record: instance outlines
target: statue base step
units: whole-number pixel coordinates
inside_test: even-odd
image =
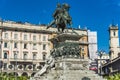
[[[55,66],[52,68],[47,70],[43,75],[35,77],[32,79],[30,80],[104,80],[103,78],[98,75],[93,71],[89,70],[89,60],[87,59],[78,59],[68,58],[64,58],[62,59],[57,59],[55,62]]]

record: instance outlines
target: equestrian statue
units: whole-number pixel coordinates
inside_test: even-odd
[[[47,29],[54,26],[57,27],[58,31],[59,32],[63,32],[64,30],[65,28],[66,30],[68,24],[71,28],[72,24],[72,19],[70,15],[69,14],[69,10],[70,6],[66,3],[65,3],[61,6],[60,2],[59,4],[58,2],[57,7],[54,13],[53,12],[53,16],[54,20],[52,21],[51,22],[47,27]]]

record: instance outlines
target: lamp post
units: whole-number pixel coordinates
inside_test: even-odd
[[[1,59],[0,64],[1,74],[0,74],[2,78],[2,71],[3,63]]]
[[[15,76],[15,80],[17,80],[17,59],[18,51],[16,49],[16,53],[14,54],[15,66],[14,64]]]
[[[97,53],[100,58],[100,74],[102,77],[102,63],[101,62],[103,53],[105,52],[103,51],[97,51]]]
[[[17,80],[17,56],[16,58],[16,72],[15,76],[16,80]]]

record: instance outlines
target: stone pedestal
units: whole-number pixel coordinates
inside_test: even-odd
[[[53,54],[50,54],[56,58],[59,57],[64,57],[62,56],[66,57],[70,57],[83,58],[84,56],[85,55],[81,54],[81,48],[80,44],[81,44],[79,40],[81,39],[79,38],[81,38],[85,35],[80,35],[66,33],[60,34],[55,37],[49,40],[53,43],[54,47],[54,48],[52,52],[51,53]]]
[[[60,59],[56,60],[55,65],[55,67],[49,70],[44,74],[41,76],[39,76],[33,79],[34,80],[102,80],[104,79],[99,76],[100,75],[95,74],[95,72],[89,70],[88,67],[88,60],[82,59],[65,58],[64,59]]]
[[[88,67],[89,67],[89,60],[87,59],[83,59],[81,53],[80,43],[79,40],[83,35],[79,36],[80,35],[68,34],[61,34],[49,40],[54,44],[54,48],[51,52],[51,56],[50,54],[51,58],[50,56],[51,59],[48,60],[45,65],[42,69],[43,70],[36,72],[38,73],[34,76],[35,77],[30,79],[32,80],[103,80],[103,79],[92,71],[90,71]],[[50,66],[53,65],[54,62],[54,66]]]

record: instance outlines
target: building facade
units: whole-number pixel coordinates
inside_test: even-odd
[[[31,74],[33,74],[43,66],[44,62],[45,59],[49,56],[51,48],[51,44],[48,40],[49,37],[51,37],[51,33],[47,32],[48,31],[43,31],[41,32],[38,26],[33,26],[26,24],[19,24],[12,22],[1,22],[1,27],[0,25],[1,33],[1,51],[0,56],[2,64],[2,70],[3,72],[7,72],[9,69],[9,73],[13,72],[13,71],[18,75],[26,75],[31,76]],[[20,72],[18,74],[18,71],[22,71]],[[22,72],[23,71],[25,72]]]
[[[109,38],[110,36],[109,41],[109,48],[111,59],[111,60],[117,57],[118,57],[120,51],[119,40],[118,26],[119,25],[110,25],[109,30]]]
[[[44,63],[48,56],[50,55],[50,51],[53,47],[53,45],[49,40],[57,35],[57,29],[55,28],[46,29],[46,26],[41,25],[25,24],[15,22],[11,21],[1,21],[0,24],[0,58],[1,72],[14,73],[19,76],[24,75],[29,76],[33,76],[36,72],[37,71],[41,69],[44,65]],[[82,48],[82,54],[84,54],[84,58],[88,58],[89,57],[88,52],[88,41],[87,30],[77,29],[78,30],[74,30],[80,35],[85,35],[78,41],[81,42],[80,45]],[[71,32],[72,30],[70,29],[67,31]]]
[[[109,31],[109,49],[110,61],[102,66],[102,70],[105,76],[106,75],[112,75],[118,73],[120,73],[120,64],[119,66],[120,60],[120,52],[119,37],[119,29],[118,25],[116,25],[112,24],[111,26],[110,24]]]
[[[98,73],[101,73],[102,75],[102,67],[100,67],[109,62],[110,58],[109,54],[108,54],[104,52],[103,51],[101,58],[99,55],[97,59],[98,69]]]
[[[97,48],[98,50],[97,45],[97,32],[96,31],[92,31],[88,30],[88,37],[89,47],[88,45],[89,49],[89,53],[90,59],[94,59],[92,60],[97,59]]]

